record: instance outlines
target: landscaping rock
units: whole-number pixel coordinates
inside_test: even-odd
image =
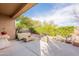
[[[72,43],[73,45],[79,47],[79,40],[74,40]]]
[[[65,42],[71,44],[72,42],[72,38],[70,37],[68,38],[66,38]]]

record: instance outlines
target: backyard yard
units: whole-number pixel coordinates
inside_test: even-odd
[[[9,4],[8,5],[6,4],[0,4],[1,7],[0,8],[2,11],[0,11],[2,15],[0,17],[1,19],[0,24],[1,22],[0,27],[1,27],[0,30],[0,56],[79,56],[79,15],[78,15],[79,13],[78,8],[79,4],[58,4],[60,3],[56,4],[41,3],[37,4],[27,3],[25,4],[11,4],[13,5]],[[11,10],[9,9],[7,8],[11,8]],[[15,9],[16,11],[13,10]],[[24,14],[22,13],[25,12]],[[15,19],[17,20],[12,20]],[[28,10],[30,11],[27,11]],[[12,13],[9,13],[10,12]]]
[[[40,40],[35,40],[35,41],[27,42],[27,43],[21,41],[16,41],[16,40],[10,41],[11,42],[11,46],[5,49],[0,50],[0,55],[2,55],[2,56],[41,56],[42,55],[41,52],[45,53],[43,54],[44,56],[79,56],[79,47],[74,46],[70,44],[67,44],[68,43],[60,42],[60,41],[53,40],[52,42],[50,41],[47,44],[49,45],[46,46],[47,47],[45,51],[43,51],[41,49],[42,46],[41,45],[44,44],[44,42],[42,44]],[[48,52],[46,52],[47,50]],[[46,53],[45,52],[46,52]]]

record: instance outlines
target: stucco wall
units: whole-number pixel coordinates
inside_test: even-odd
[[[15,37],[15,20],[7,16],[0,15],[0,33],[3,29],[4,27],[6,32],[7,30],[8,35],[10,35],[11,39],[14,39]]]

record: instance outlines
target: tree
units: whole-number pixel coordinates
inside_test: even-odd
[[[79,22],[79,10],[78,12],[77,8],[74,7],[73,11],[72,9],[72,13],[73,17],[75,17],[74,21]]]
[[[22,29],[23,28],[27,28],[31,31],[29,32],[36,33],[42,35],[47,34],[51,36],[62,35],[60,36],[66,37],[70,35],[72,35],[70,34],[74,32],[74,26],[67,26],[59,27],[56,25],[49,23],[45,22],[44,21],[43,26],[40,21],[32,20],[32,19],[25,16],[20,16],[18,19],[19,22],[16,23],[17,28]]]
[[[17,18],[16,27],[20,29],[24,28],[28,28],[31,32],[36,33],[35,29],[34,28],[41,26],[41,25],[40,21],[32,20],[32,19],[25,16],[21,16]]]
[[[72,32],[73,34],[74,30],[74,26],[65,26],[63,27],[59,27],[58,30],[58,34],[64,37],[67,37],[71,35]]]

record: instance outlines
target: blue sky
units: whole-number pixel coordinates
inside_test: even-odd
[[[45,21],[50,22],[51,21],[58,25],[78,25],[78,23],[77,18],[75,18],[73,13],[73,9],[77,9],[73,6],[78,6],[79,8],[79,4],[74,4],[60,3],[41,3],[37,4],[37,5],[33,7],[29,10],[23,14],[23,15],[31,18],[35,20]],[[77,20],[74,20],[75,19]]]
[[[43,15],[48,14],[47,12],[53,9],[54,12],[57,8],[58,9],[63,8],[71,4],[67,4],[61,3],[63,4],[59,3],[41,3],[37,4],[37,5],[33,7],[29,10],[22,15],[24,15],[30,17],[32,17],[38,15],[45,14]]]

